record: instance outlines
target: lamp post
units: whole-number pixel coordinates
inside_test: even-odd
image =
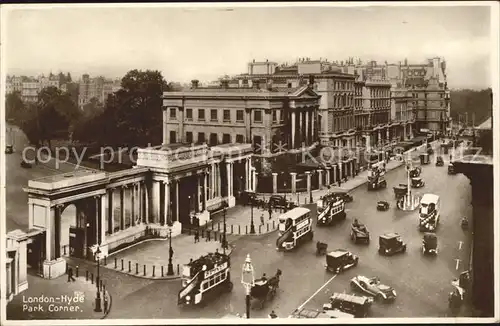
[[[100,287],[100,281],[99,264],[100,266],[99,259],[100,259],[99,256],[101,252],[100,249],[99,245],[97,245],[97,249],[95,253],[95,255],[97,263],[97,272],[96,285],[97,289],[95,301],[95,307],[94,311],[97,312],[102,312],[101,306]]]
[[[242,273],[241,282],[243,285],[246,291],[246,314],[247,318],[250,318],[250,298],[251,290],[255,283],[254,269],[252,265],[250,256],[248,253],[247,256],[243,265],[242,269]]]
[[[224,201],[222,202],[223,208],[223,230],[222,243],[223,253],[225,256],[226,252],[227,246],[226,234],[227,230],[226,225],[226,212],[228,205],[226,201]]]
[[[169,232],[169,258],[167,270],[167,275],[172,276],[170,275],[174,275],[174,273],[172,261],[173,255],[174,253],[172,247],[172,230],[170,227]]]

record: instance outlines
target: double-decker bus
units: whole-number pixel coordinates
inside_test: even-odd
[[[276,242],[277,250],[291,250],[300,244],[305,241],[309,241],[313,239],[312,222],[311,212],[309,209],[302,207],[297,207],[283,214],[279,218],[279,236]]]
[[[216,252],[201,257],[183,266],[182,281],[182,288],[179,292],[178,297],[178,305],[196,305],[210,297],[221,291],[231,291],[233,285],[230,279],[230,256]]]

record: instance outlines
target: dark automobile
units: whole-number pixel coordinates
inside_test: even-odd
[[[367,244],[370,242],[370,234],[365,225],[363,224],[357,224],[353,223],[351,226],[351,230],[350,234],[351,240],[355,243],[363,242]]]
[[[325,266],[326,270],[337,273],[339,273],[344,270],[348,269],[357,265],[360,258],[345,249],[338,249],[327,254],[326,258],[326,262]]]
[[[410,175],[410,178],[417,177],[419,177],[421,173],[421,168],[419,167],[415,167],[413,168],[409,171]]]
[[[438,248],[438,244],[437,237],[434,233],[425,233],[423,239],[422,250],[423,254],[433,254],[437,255],[438,251],[437,246]]]
[[[407,194],[408,190],[408,185],[406,184],[400,184],[397,186],[393,187],[394,193],[395,194],[395,198],[398,199],[402,197]]]
[[[258,200],[255,192],[243,191],[240,196],[240,200],[241,204],[245,205],[249,205],[258,206],[256,205],[258,201]]]
[[[444,161],[442,156],[438,156],[436,159],[436,166],[444,166]]]
[[[423,165],[429,164],[430,163],[429,154],[427,153],[423,153],[425,154],[420,154],[420,163]]]
[[[412,178],[411,181],[411,187],[416,188],[420,188],[424,186],[425,184],[426,183],[422,180],[423,179],[419,177],[417,178]]]
[[[377,210],[380,211],[387,211],[389,209],[390,205],[387,201],[379,201],[377,204]]]
[[[448,174],[452,175],[456,174],[456,173],[453,163],[449,163],[448,168]]]
[[[327,311],[337,309],[343,312],[353,315],[358,318],[362,318],[367,316],[369,312],[371,306],[373,302],[373,298],[369,297],[355,295],[343,293],[335,293],[330,297],[329,302],[323,305],[323,310]]]
[[[13,146],[11,145],[7,145],[5,150],[5,154],[12,154],[14,151]]]
[[[385,233],[379,237],[379,248],[378,252],[382,255],[392,255],[397,253],[406,251],[406,244],[402,240],[398,233]]]
[[[288,205],[288,203],[285,197],[284,196],[276,195],[272,195],[269,199],[269,200],[268,204],[272,206],[270,207],[282,208],[286,208]]]

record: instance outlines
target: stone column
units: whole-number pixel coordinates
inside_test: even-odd
[[[124,230],[124,193],[124,186],[120,187],[120,230]]]
[[[343,178],[343,162],[342,160],[338,163],[339,169],[339,180]]]
[[[179,221],[179,182],[181,181],[176,179],[175,181],[176,187],[176,215],[175,220],[178,221]]]
[[[227,182],[227,195],[228,197],[232,195],[231,178],[232,177],[231,172],[231,163],[229,162],[226,163]]]
[[[407,135],[406,124],[407,123],[403,124],[403,139],[405,142],[408,138]]]
[[[306,171],[305,174],[306,174],[307,182],[307,193],[309,194],[311,191],[311,173],[310,171]]]
[[[296,129],[295,122],[295,112],[292,112],[291,115],[291,148],[295,148],[295,127]]]
[[[387,127],[386,132],[386,136],[387,140],[386,138],[386,143],[389,143],[391,139],[390,138],[390,127]]]
[[[107,196],[107,194],[105,194],[100,196],[100,206],[101,210],[100,215],[101,219],[100,228],[100,238],[98,238],[99,243],[101,244],[105,243],[105,232],[107,217],[107,209],[106,205],[108,201]]]
[[[276,194],[277,192],[277,173],[272,173],[273,183],[273,194]]]
[[[252,179],[252,191],[257,192],[257,176],[256,169],[253,167],[251,167]]]
[[[412,124],[410,122],[409,127],[409,134],[408,136],[410,139],[413,138]]]
[[[210,189],[212,189],[209,186],[209,175],[210,174],[206,173],[204,175],[204,203],[203,207],[205,211],[206,209],[206,204],[208,200],[209,190]]]
[[[217,184],[217,197],[221,197],[222,196],[221,187],[221,180],[220,167],[221,169],[220,163],[217,163],[216,166],[215,170],[216,172],[215,181]]]
[[[331,183],[330,177],[331,173],[331,167],[326,167],[326,173],[325,171],[326,177],[326,184],[328,187]]]
[[[50,261],[55,259],[54,258],[55,254],[54,231],[54,218],[55,208],[47,207],[46,208],[46,213],[45,219],[46,219],[45,223],[46,227],[46,260]],[[85,230],[87,229],[85,224]]]
[[[378,130],[378,135],[377,144],[379,147],[382,143],[381,136],[381,132],[379,128]]]
[[[323,185],[322,172],[324,171],[321,169],[319,169],[317,170],[318,174],[318,189],[322,189]]]
[[[165,191],[164,194],[164,214],[162,226],[166,225],[169,220],[170,197],[170,191],[169,182],[168,180],[164,180],[163,183]]]
[[[292,194],[295,194],[296,192],[296,173],[294,172],[292,172],[290,173],[291,177],[291,190]]]
[[[338,182],[337,169],[338,164],[336,164],[332,166],[333,174],[333,178],[332,183],[334,183]]]
[[[194,202],[195,204],[195,213],[198,213],[200,209],[199,210],[200,206],[200,176],[198,175],[196,175],[196,198]]]
[[[113,234],[114,232],[114,202],[113,198],[114,192],[113,194],[113,189],[109,189],[107,190],[108,200],[108,232],[109,234]]]
[[[249,190],[250,180],[250,161],[247,157],[247,159],[245,159],[245,191],[247,191]]]
[[[303,113],[304,112],[300,111],[298,113],[298,137],[299,143],[296,145],[301,146],[302,146],[303,138]]]
[[[305,121],[306,127],[306,138],[305,136],[306,145],[310,145],[311,143],[311,141],[310,136],[311,138],[310,131],[311,130],[310,127],[311,127],[310,123],[310,119],[309,117],[311,113],[312,112],[308,111],[306,113],[306,118],[305,116],[306,122]]]
[[[150,206],[151,196],[151,192],[146,182],[144,182],[144,188],[143,188],[145,192],[145,214],[144,219],[146,223],[149,223],[151,220],[151,211]]]

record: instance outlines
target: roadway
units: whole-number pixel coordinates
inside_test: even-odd
[[[335,226],[315,229],[315,240],[292,252],[284,253],[275,251],[276,233],[257,237],[241,237],[236,243],[236,248],[232,256],[232,278],[234,285],[232,293],[219,295],[202,307],[184,309],[177,307],[176,300],[181,281],[162,281],[150,283],[132,292],[120,292],[120,300],[114,301],[109,318],[219,318],[228,313],[245,313],[245,292],[240,282],[241,267],[247,254],[251,255],[257,278],[265,272],[269,278],[278,268],[283,271],[280,288],[275,299],[265,304],[264,309],[252,308],[251,317],[266,317],[273,310],[281,317],[286,317],[296,308],[304,304],[308,308],[319,308],[328,301],[329,295],[334,292],[350,292],[349,281],[354,275],[378,276],[383,283],[394,287],[399,297],[391,304],[373,304],[370,317],[447,317],[447,295],[452,290],[451,281],[468,268],[470,235],[462,230],[459,223],[462,216],[472,217],[469,180],[464,175],[448,175],[446,165],[442,167],[428,165],[423,168],[422,176],[426,183],[424,188],[418,189],[418,194],[433,193],[440,195],[442,200],[441,223],[437,231],[439,242],[439,255],[435,257],[424,257],[421,252],[422,235],[417,228],[418,211],[404,212],[395,209],[392,186],[405,181],[405,171],[402,167],[390,172],[386,176],[389,185],[387,189],[370,192],[363,186],[353,191],[354,202],[346,205],[348,217],[345,222]],[[317,240],[328,243],[329,249],[342,248],[350,250],[361,258],[358,266],[335,277],[324,269],[325,257],[315,256],[315,244]],[[378,235],[392,231],[400,233],[408,246],[407,253],[384,258],[378,254]],[[370,245],[352,244],[349,238],[350,224],[354,217],[367,225],[372,237]],[[392,206],[387,212],[376,212],[376,203],[380,200],[388,200]]]

